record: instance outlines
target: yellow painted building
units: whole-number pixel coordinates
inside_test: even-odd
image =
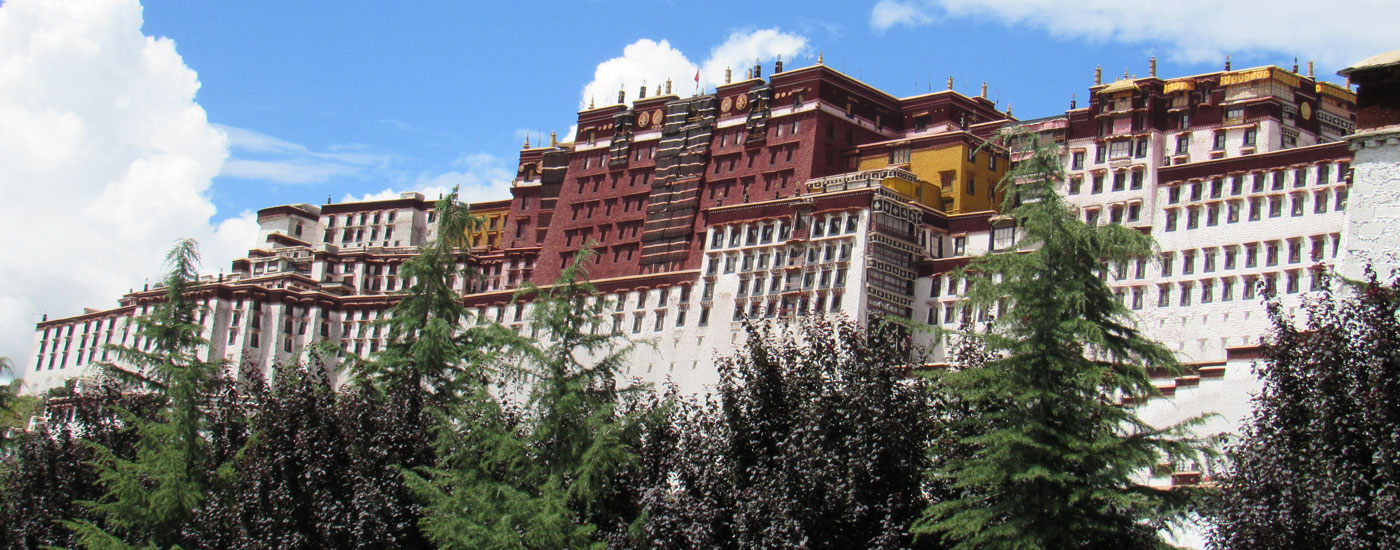
[[[921,182],[908,182],[898,178],[886,178],[885,186],[914,198],[922,204],[952,214],[999,209],[1001,194],[996,192],[998,184],[1008,168],[1009,160],[1004,150],[998,147],[990,146],[977,150],[982,140],[965,134],[954,134],[914,140],[897,140],[867,145],[859,148],[858,170],[901,168],[912,172]]]
[[[510,209],[510,200],[471,204],[471,214],[482,219],[482,229],[474,232],[469,229],[467,236],[472,248],[499,248],[505,229],[506,218]]]

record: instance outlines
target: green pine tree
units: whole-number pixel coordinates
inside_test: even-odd
[[[460,280],[478,277],[468,243],[469,234],[484,229],[482,219],[472,215],[455,190],[436,202],[437,234],[414,258],[401,265],[400,276],[409,284],[382,324],[387,327],[387,346],[367,360],[354,362],[355,381],[341,407],[349,430],[365,433],[349,449],[354,494],[353,529],[355,540],[400,546],[422,545],[421,514],[399,472],[428,466],[435,461],[429,429],[443,417],[443,411],[463,407],[473,400],[489,398],[488,386],[493,376],[491,369],[505,349],[519,346],[519,337],[500,326],[468,326],[469,314],[454,288]]]
[[[99,484],[105,492],[100,500],[85,503],[102,522],[86,520],[69,521],[64,524],[75,531],[80,546],[103,549],[180,547],[186,539],[185,531],[214,479],[210,465],[211,445],[207,437],[209,409],[222,377],[223,362],[200,359],[201,325],[196,322],[197,305],[185,295],[198,277],[199,252],[193,239],[179,242],[167,256],[166,296],[151,315],[135,319],[139,341],[145,345],[109,347],[119,361],[104,366],[109,375],[125,382],[127,390],[152,392],[164,401],[153,420],[145,420],[123,409],[115,411],[138,435],[135,458],[125,459],[106,446],[92,442]]]
[[[467,329],[468,312],[454,286],[460,279],[480,277],[473,266],[468,240],[470,234],[484,229],[484,221],[470,213],[469,206],[459,201],[456,188],[434,205],[438,223],[436,237],[422,248],[420,254],[402,265],[399,276],[410,284],[382,322],[387,328],[387,346],[369,360],[358,364],[357,374],[382,391],[413,389],[402,394],[417,406],[419,401],[426,398],[424,405],[439,406],[451,404],[486,384],[491,374],[485,368],[503,347],[514,343],[513,334],[496,326],[474,326]]]
[[[516,294],[518,302],[533,297],[529,327],[543,339],[519,351],[520,365],[501,371],[500,382],[528,396],[522,408],[497,399],[483,388],[446,414],[437,434],[438,464],[407,474],[411,488],[427,506],[422,525],[429,539],[442,548],[578,548],[599,545],[605,533],[623,530],[634,518],[627,508],[617,506],[618,478],[636,459],[633,442],[638,430],[636,417],[618,413],[618,405],[634,391],[616,386],[631,347],[621,335],[596,332],[607,307],[587,280],[586,266],[594,254],[585,248],[552,286],[541,289],[528,284]]]
[[[939,536],[957,548],[1027,548],[1150,547],[1163,545],[1157,532],[1190,513],[1194,494],[1185,490],[1162,491],[1140,483],[1152,466],[1167,460],[1193,459],[1207,447],[1188,433],[1202,418],[1163,428],[1146,425],[1120,398],[1158,395],[1147,374],[1148,369],[1179,370],[1171,351],[1139,334],[1131,314],[1101,277],[1111,264],[1151,256],[1154,245],[1150,237],[1122,225],[1089,226],[1078,219],[1054,187],[1063,180],[1060,149],[1023,133],[1002,136],[1029,153],[1003,179],[1004,204],[1022,235],[1015,251],[978,257],[963,271],[973,282],[968,298],[973,308],[1002,308],[980,335],[991,357],[983,367],[955,370],[938,381],[978,414],[964,417],[955,428],[973,452],[969,459],[953,460],[940,475],[950,477],[963,496],[930,506],[918,531]]]

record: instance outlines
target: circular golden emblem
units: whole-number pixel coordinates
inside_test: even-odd
[[[664,122],[664,116],[662,110],[658,109],[652,112],[652,125],[657,126],[661,126]]]
[[[735,97],[735,106],[737,110],[742,110],[746,108],[748,104],[747,94],[741,94]]]
[[[732,98],[726,97],[721,101],[720,109],[722,113],[727,113],[731,110],[732,106]]]
[[[1303,119],[1308,120],[1311,118],[1312,110],[1309,103],[1302,103],[1300,107],[1300,113]]]
[[[637,120],[638,127],[643,128],[649,126],[650,120],[650,113],[646,112],[642,112],[638,117],[638,122]]]

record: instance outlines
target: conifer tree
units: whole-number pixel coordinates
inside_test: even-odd
[[[1254,409],[1240,440],[1228,450],[1228,471],[1220,478],[1220,496],[1210,515],[1213,526],[1208,535],[1213,547],[1275,549],[1310,548],[1400,548],[1400,318],[1400,291],[1395,282],[1382,285],[1368,269],[1368,279],[1339,299],[1330,288],[1315,300],[1304,302],[1301,319],[1291,318],[1276,298],[1270,296],[1268,309],[1274,328],[1256,372],[1265,385],[1253,401]]]
[[[1187,491],[1163,491],[1140,484],[1137,479],[1163,460],[1191,459],[1205,447],[1187,432],[1199,419],[1164,428],[1149,426],[1119,402],[1121,397],[1158,395],[1147,374],[1148,369],[1178,370],[1172,352],[1140,335],[1130,314],[1101,277],[1109,265],[1150,256],[1154,246],[1149,236],[1121,225],[1089,226],[1077,219],[1054,187],[1063,180],[1059,148],[1023,134],[1004,136],[1007,142],[1026,146],[1028,154],[1002,179],[1003,210],[1016,222],[1021,238],[1014,250],[975,259],[963,272],[973,279],[968,298],[973,308],[1003,308],[980,335],[992,357],[983,368],[960,369],[939,380],[977,414],[963,418],[954,429],[965,434],[972,456],[951,462],[943,472],[963,495],[931,506],[919,531],[964,548],[1023,548],[1148,547],[1161,545],[1157,531],[1188,514],[1193,495]]]
[[[437,429],[438,464],[406,474],[414,493],[427,504],[422,526],[429,539],[442,548],[579,548],[601,543],[607,532],[623,528],[633,519],[609,504],[622,489],[616,481],[637,456],[627,437],[632,419],[617,412],[619,401],[634,388],[619,389],[617,385],[630,346],[621,335],[594,332],[607,306],[586,278],[592,251],[585,248],[552,286],[541,289],[528,284],[517,293],[517,302],[533,297],[529,327],[542,339],[518,352],[519,365],[500,370],[503,382],[528,396],[522,407],[498,400],[483,388],[450,410]]]
[[[187,530],[211,483],[211,445],[208,436],[210,400],[222,378],[222,363],[199,358],[202,326],[196,322],[197,305],[185,295],[198,276],[198,249],[193,239],[179,242],[166,257],[170,270],[164,280],[166,297],[149,316],[136,318],[137,333],[145,345],[107,348],[116,353],[118,363],[104,365],[108,373],[131,390],[153,392],[162,402],[154,419],[148,420],[119,409],[120,418],[138,434],[134,458],[121,457],[110,447],[93,443],[94,463],[104,495],[96,501],[85,503],[102,522],[80,519],[65,522],[77,535],[79,545],[90,548],[177,547],[185,544]]]
[[[434,205],[437,221],[436,237],[425,245],[417,256],[401,265],[400,278],[408,284],[382,324],[387,327],[387,343],[384,349],[358,366],[358,374],[381,391],[412,389],[401,394],[416,408],[421,405],[440,406],[453,403],[486,384],[489,377],[486,366],[497,351],[513,342],[507,332],[493,326],[466,326],[469,316],[455,287],[459,282],[480,277],[472,265],[469,240],[472,234],[484,230],[483,221],[470,213],[469,206],[459,201],[456,188]]]
[[[519,346],[520,338],[500,326],[467,326],[469,315],[455,287],[462,281],[479,277],[472,265],[468,238],[484,227],[481,219],[472,215],[455,190],[435,203],[436,237],[425,245],[416,257],[402,265],[399,275],[409,284],[382,323],[388,328],[386,348],[366,360],[354,363],[356,376],[342,399],[343,428],[356,435],[349,449],[352,502],[352,539],[405,547],[421,544],[420,512],[404,484],[400,470],[429,466],[434,461],[429,431],[447,409],[455,409],[471,399],[488,399],[487,387],[492,377],[491,367],[506,347]]]

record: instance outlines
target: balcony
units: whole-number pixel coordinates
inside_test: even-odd
[[[918,177],[910,171],[898,168],[885,168],[830,176],[807,181],[807,189],[813,193],[846,191],[845,190],[879,187],[886,178],[897,178],[912,182],[919,181]]]

